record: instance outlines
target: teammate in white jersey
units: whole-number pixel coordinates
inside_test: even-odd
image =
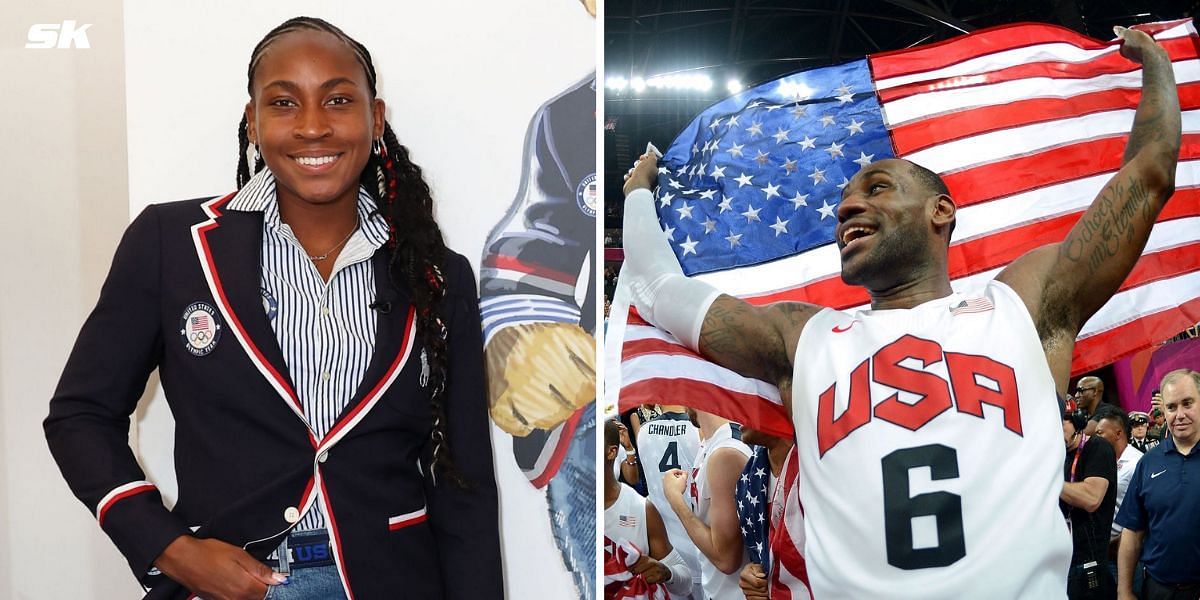
[[[606,580],[605,597],[611,597],[630,577],[641,576],[647,584],[664,584],[672,598],[686,599],[692,588],[693,575],[683,558],[671,545],[661,517],[657,510],[628,485],[618,482],[612,468],[617,456],[620,429],[617,421],[609,419],[604,423],[606,468],[604,472],[604,544],[606,575],[610,575],[608,568],[618,554],[618,548],[631,543],[641,555],[633,565],[628,568],[628,577],[610,577],[612,583]]]
[[[682,523],[689,538],[698,550],[703,597],[709,600],[744,600],[739,585],[740,570],[748,561],[742,542],[735,504],[736,482],[751,454],[750,449],[740,441],[740,433],[736,425],[718,416],[688,408],[687,413],[700,428],[701,446],[690,473],[679,469],[672,469],[663,475],[663,490],[672,510]]]
[[[1054,395],[1066,393],[1074,342],[1084,323],[1113,295],[1138,258],[1156,218],[1173,191],[1180,144],[1180,108],[1167,53],[1143,32],[1119,29],[1122,55],[1143,65],[1143,89],[1122,166],[1062,242],[1034,249],[1005,267],[977,298],[953,294],[948,273],[948,246],[957,208],[939,176],[909,161],[890,159],[867,165],[848,182],[837,210],[843,281],[869,290],[872,309],[849,314],[801,303],[779,303],[758,308],[684,276],[657,222],[649,191],[658,169],[652,154],[644,155],[627,180],[624,238],[629,289],[640,314],[713,361],[744,375],[777,384],[795,426],[800,464],[800,501],[805,511],[805,554],[813,597],[1063,598],[1071,545],[1057,506],[1064,455]]]
[[[679,469],[690,473],[699,450],[700,438],[697,426],[692,423],[683,406],[662,405],[660,415],[643,424],[636,435],[638,455],[641,459],[646,476],[646,485],[649,499],[663,519],[671,544],[681,554],[691,570],[694,578],[694,599],[703,600],[700,591],[700,553],[691,541],[681,521],[671,508],[663,490],[663,474],[673,469]]]

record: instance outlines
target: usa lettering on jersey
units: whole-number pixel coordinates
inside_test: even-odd
[[[918,430],[939,415],[953,408],[962,413],[984,418],[983,405],[996,406],[1004,412],[1003,427],[1019,436],[1023,436],[1016,376],[1012,367],[985,356],[945,351],[937,342],[907,334],[881,348],[851,371],[847,406],[840,416],[834,416],[837,383],[832,384],[818,397],[817,432],[819,451],[821,457],[856,430],[876,418],[913,431]],[[944,360],[949,376],[949,381],[935,373],[903,365],[915,360],[925,369]],[[877,403],[871,395],[871,381],[898,390]],[[898,391],[909,392],[919,397],[915,402],[907,403],[900,400]]]

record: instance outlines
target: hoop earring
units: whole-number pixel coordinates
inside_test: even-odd
[[[382,139],[383,138],[378,138],[373,141],[372,146],[372,153],[382,158],[387,158],[387,152],[386,145]]]
[[[261,160],[261,157],[259,148],[257,144],[255,146],[254,144],[254,149],[253,158],[255,163],[256,163]]]

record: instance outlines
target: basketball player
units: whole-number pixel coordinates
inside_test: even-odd
[[[671,508],[663,490],[663,474],[674,469],[691,472],[699,451],[700,439],[697,427],[692,423],[684,407],[677,405],[662,405],[660,415],[642,425],[636,436],[638,453],[645,471],[648,498],[662,517],[672,546],[679,551],[690,568],[694,578],[694,599],[699,600],[703,598],[700,589],[700,564],[698,551],[688,536],[679,518]]]
[[[716,415],[688,408],[686,412],[700,431],[701,447],[690,475],[681,469],[672,469],[662,476],[663,491],[672,510],[682,523],[689,538],[698,550],[703,597],[712,600],[743,600],[739,584],[739,573],[748,560],[742,541],[735,501],[736,482],[751,454],[749,447],[740,440],[740,430],[737,425]]]
[[[805,522],[807,572],[814,597],[891,597],[918,589],[922,598],[999,597],[1063,598],[1072,545],[1057,504],[1065,455],[1054,396],[1066,392],[1074,341],[1083,324],[1110,298],[1138,259],[1156,217],[1172,193],[1180,145],[1180,108],[1167,53],[1143,32],[1118,28],[1121,55],[1143,65],[1143,89],[1122,164],[1063,242],[1035,249],[1008,265],[975,297],[952,292],[946,254],[957,208],[939,176],[917,165],[896,158],[867,165],[848,182],[837,211],[842,280],[868,289],[872,308],[851,314],[802,303],[779,303],[758,308],[684,276],[656,220],[650,190],[657,162],[643,157],[626,182],[625,251],[632,296],[640,314],[721,366],[778,385],[796,432]]]
[[[630,487],[617,481],[613,470],[619,445],[619,424],[610,418],[604,423],[606,465],[604,486],[604,543],[606,567],[617,558],[619,547],[631,543],[642,554],[628,570],[633,579],[640,575],[648,585],[662,583],[673,597],[684,598],[691,591],[693,575],[680,554],[672,548],[662,518],[656,509]],[[606,585],[605,598],[612,598],[631,579],[624,579]],[[611,571],[605,568],[606,576]]]

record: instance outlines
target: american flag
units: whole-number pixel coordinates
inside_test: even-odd
[[[635,575],[629,570],[641,557],[642,551],[629,541],[617,543],[605,536],[604,541],[604,600],[671,600],[664,584],[651,584],[647,582],[644,575]]]
[[[751,562],[761,564],[769,575],[770,560],[768,549],[769,537],[768,504],[772,499],[768,489],[770,477],[770,466],[767,448],[763,446],[753,446],[754,454],[747,463],[735,485],[738,518],[743,542]]]
[[[685,272],[749,302],[802,301],[849,311],[870,304],[866,290],[841,283],[839,258],[833,235],[841,187],[863,164],[897,155],[941,173],[960,209],[948,259],[953,288],[970,296],[1013,260],[1032,248],[1060,241],[1119,167],[1142,85],[1140,66],[1120,56],[1117,41],[1101,42],[1050,24],[1022,24],[993,28],[932,45],[875,55],[851,63],[795,73],[745,91],[705,109],[672,143],[661,160],[657,205],[661,223]],[[1190,19],[1138,27],[1151,33],[1172,58],[1183,114],[1183,140],[1174,196],[1160,216],[1140,261],[1112,299],[1084,327],[1077,340],[1071,372],[1084,373],[1164,339],[1200,320],[1200,42]],[[606,370],[606,400],[622,409],[670,396],[774,435],[791,435],[791,425],[773,385],[745,378],[703,360],[630,310],[624,285],[617,286],[606,339],[606,361],[622,368]]]
[[[200,315],[191,317],[190,321],[191,327],[193,331],[206,330],[209,328],[209,320],[207,315],[202,314]]]
[[[799,462],[794,445],[790,450],[781,470],[781,476],[770,482],[770,464],[767,448],[753,445],[754,453],[736,484],[737,511],[743,542],[751,562],[761,564],[768,581],[772,598],[779,600],[811,598],[805,560],[802,553],[804,536],[804,515],[798,499],[798,474]]]

